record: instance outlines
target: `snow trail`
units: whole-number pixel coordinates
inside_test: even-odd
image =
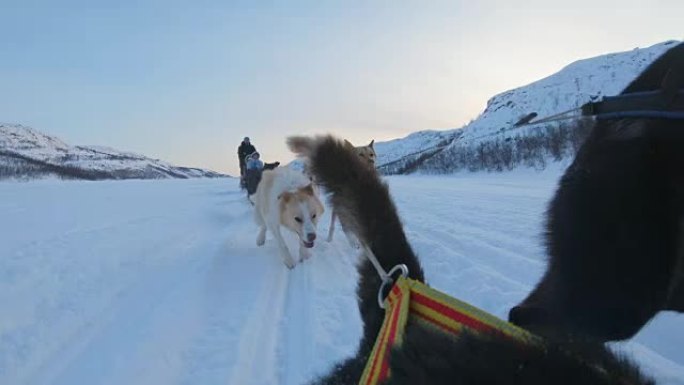
[[[223,180],[88,182],[50,181],[0,184],[0,309],[0,384],[24,385],[109,384],[297,385],[307,383],[355,352],[362,330],[356,301],[357,255],[338,226],[334,242],[317,241],[310,259],[288,271],[279,257],[277,246],[269,234],[264,247],[256,247],[256,229],[249,205],[233,179]],[[543,214],[558,174],[513,173],[509,174],[463,174],[447,177],[412,176],[387,178],[411,243],[421,259],[430,285],[504,318],[509,308],[526,296],[544,271],[545,256],[542,244]],[[615,347],[628,352],[663,384],[684,384],[683,316],[665,312],[653,321],[633,340]],[[328,232],[329,209],[319,223],[319,240]],[[297,239],[288,235],[287,244],[296,255]]]
[[[246,327],[242,330],[238,350],[238,355],[229,384],[242,384],[251,383],[256,385],[278,383],[278,363],[277,348],[278,334],[283,313],[285,307],[289,278],[287,270],[284,265],[268,267],[264,274],[265,278],[249,317],[246,323]]]

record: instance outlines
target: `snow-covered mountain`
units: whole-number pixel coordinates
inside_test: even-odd
[[[409,173],[414,171],[414,167],[418,167],[428,159],[433,156],[439,153],[463,133],[459,130],[440,131],[428,130],[412,133],[404,138],[383,142],[379,142],[375,144],[375,148],[378,158],[378,162],[384,172],[390,174],[396,174]]]
[[[49,176],[77,179],[152,179],[175,178],[218,177],[224,176],[215,172],[202,169],[176,166],[166,162],[130,152],[124,152],[107,147],[95,146],[72,146],[55,137],[45,134],[26,126],[0,123],[0,179],[9,178],[29,178]]]
[[[429,172],[450,172],[465,168],[478,168],[477,160],[463,160],[465,153],[477,154],[488,143],[497,150],[502,146],[508,146],[514,153],[516,140],[532,136],[543,138],[543,131],[559,125],[513,128],[522,117],[534,112],[541,118],[576,108],[590,101],[618,94],[642,71],[660,55],[679,42],[667,41],[650,47],[600,56],[575,62],[567,66],[557,73],[528,85],[498,94],[489,100],[485,109],[477,118],[462,128],[444,131],[421,131],[410,135],[405,138],[377,144],[378,163],[382,172],[390,174],[418,171]],[[575,154],[569,148],[560,157]]]

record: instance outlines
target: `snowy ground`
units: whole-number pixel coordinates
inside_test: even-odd
[[[275,244],[269,236],[265,246],[257,249],[251,209],[232,179],[214,180],[90,182],[47,181],[26,183],[0,182],[0,384],[234,384],[239,385],[302,384],[354,351],[362,329],[355,302],[355,253],[340,232],[333,243],[317,242],[313,258],[289,272],[280,261]],[[501,317],[531,289],[545,268],[540,235],[544,208],[554,188],[558,170],[544,173],[466,174],[447,177],[395,177],[388,179],[411,241],[423,261],[430,284]],[[662,314],[632,342],[617,347],[628,351],[664,384],[684,384],[684,315]],[[329,210],[319,225],[320,235],[327,233]]]

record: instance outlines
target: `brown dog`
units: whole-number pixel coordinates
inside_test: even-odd
[[[636,115],[628,118],[598,120],[590,135],[565,173],[548,210],[547,235],[549,262],[546,274],[527,298],[510,311],[509,318],[513,323],[543,333],[549,329],[573,335],[587,336],[602,341],[630,338],[660,310],[684,311],[684,120],[672,113],[652,117]],[[661,56],[622,92],[630,94],[662,90],[662,108],[681,108],[684,97],[684,44],[679,44]]]
[[[457,339],[417,322],[408,322],[402,344],[395,346],[390,355],[391,378],[384,385],[442,384],[448,385],[503,384],[536,385],[556,384],[561,385],[579,384],[608,385],[644,385],[653,383],[627,361],[615,356],[599,344],[583,344],[576,340],[559,342],[550,340],[545,344],[524,346],[500,333],[464,333]],[[330,202],[347,228],[365,245],[370,248],[385,271],[399,264],[406,264],[411,279],[425,281],[420,261],[409,244],[395,206],[391,199],[388,188],[375,171],[367,168],[353,151],[340,141],[330,137],[299,138],[289,147],[298,154],[309,158],[312,175],[330,194]],[[368,258],[363,258],[358,265],[359,277],[357,292],[358,305],[364,327],[357,354],[332,368],[328,375],[319,379],[314,383],[324,385],[345,385],[358,383],[385,316],[385,311],[378,306],[378,293],[382,280]]]
[[[344,140],[346,146],[351,149],[358,155],[362,162],[372,169],[375,169],[376,153],[374,147],[374,139],[367,146],[354,146],[351,142]],[[333,208],[331,215],[331,219],[327,241],[332,243],[335,227],[335,223],[338,216]],[[351,234],[345,229],[345,224],[341,222],[342,229],[350,243],[355,243],[351,239]]]

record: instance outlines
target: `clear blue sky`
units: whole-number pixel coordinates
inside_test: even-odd
[[[477,116],[490,96],[548,75],[577,59],[683,38],[684,0],[608,1],[339,1],[254,2],[250,1],[0,1],[0,122],[26,124],[74,144],[98,144],[141,153],[182,165],[197,166],[233,173],[237,170],[236,148],[243,136],[249,135],[267,161],[292,159],[283,145],[285,136],[298,133],[334,133],[358,143],[396,138],[421,129],[441,129],[458,127]]]

